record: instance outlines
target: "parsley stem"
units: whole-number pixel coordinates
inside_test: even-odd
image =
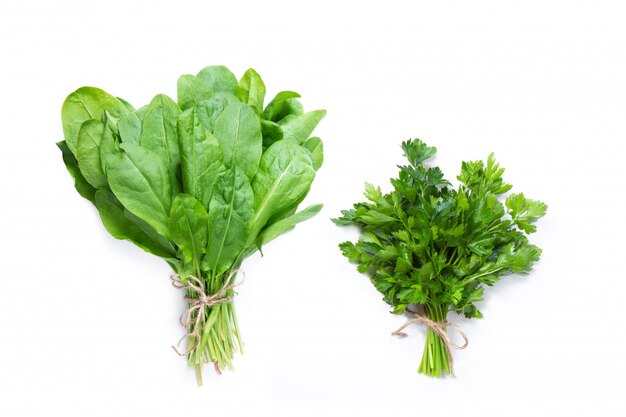
[[[449,355],[441,339],[433,330],[428,327],[423,355],[418,372],[429,376],[441,377],[444,373],[449,375],[451,371],[450,366],[450,360]],[[447,316],[447,306],[438,304],[424,304],[425,314],[432,320],[438,322],[445,321]]]

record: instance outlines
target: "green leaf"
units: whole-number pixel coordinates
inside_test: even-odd
[[[241,103],[231,103],[223,112],[216,121],[214,132],[222,148],[224,164],[228,167],[237,166],[242,169],[249,179],[253,178],[258,168],[262,152],[262,139],[260,122],[257,116],[249,106]]]
[[[266,107],[264,111],[265,119],[276,122],[290,115],[298,116],[303,114],[303,107],[297,99],[301,96],[298,93],[290,91],[282,91],[275,96]]]
[[[438,167],[424,167],[423,163],[435,154],[436,149],[417,139],[403,142],[402,149],[411,164],[400,167],[399,176],[391,180],[394,190],[384,195],[378,186],[367,184],[365,194],[367,201],[355,203],[352,209],[342,211],[342,217],[334,220],[339,225],[357,224],[362,232],[356,243],[345,242],[340,245],[343,255],[358,264],[357,271],[369,273],[375,288],[384,294],[384,300],[392,306],[394,312],[402,312],[411,304],[423,304],[427,315],[433,320],[445,322],[448,311],[455,311],[469,318],[481,318],[482,314],[474,304],[483,299],[484,286],[494,285],[504,275],[528,273],[541,255],[541,250],[528,242],[525,234],[535,230],[534,222],[546,213],[546,205],[514,193],[506,201],[507,211],[498,196],[512,187],[501,180],[504,169],[499,166],[492,153],[486,161],[463,162],[458,178],[462,184],[455,190]],[[428,348],[421,364],[434,361]],[[422,367],[421,371],[430,374],[431,371]]]
[[[343,255],[348,258],[351,262],[358,262],[362,254],[356,247],[352,242],[343,242],[339,244],[339,247]]]
[[[81,196],[95,204],[95,197],[96,189],[85,179],[80,170],[76,158],[67,145],[66,141],[61,141],[56,144],[62,153],[62,157],[68,171],[74,180],[74,184],[76,189]]]
[[[313,166],[316,171],[322,166],[324,157],[323,154],[323,143],[319,137],[311,137],[305,141],[303,145],[311,154],[312,158]]]
[[[123,99],[119,97],[116,97],[126,108],[129,112],[134,113],[136,110],[130,103]]]
[[[359,216],[359,220],[367,224],[378,225],[382,225],[397,222],[398,220],[396,218],[383,213],[378,212],[373,210],[371,210]]]
[[[141,146],[158,154],[163,156],[168,162],[170,172],[174,175],[178,171],[180,164],[180,159],[177,129],[176,124],[181,112],[175,102],[165,95],[161,94],[154,97],[146,110],[143,122],[141,140]]]
[[[219,275],[231,268],[241,252],[246,249],[246,240],[254,213],[253,208],[254,195],[248,179],[244,172],[236,166],[229,169],[218,181],[215,192],[212,197],[209,207],[209,231],[207,251],[202,263],[202,269],[212,271],[213,275]]]
[[[119,201],[132,213],[147,223],[163,236],[169,239],[169,217],[172,199],[172,192],[171,175],[168,163],[162,156],[145,148],[130,144],[124,144],[121,150],[107,155],[105,162],[108,181],[111,189]]]
[[[486,256],[490,255],[493,249],[494,243],[494,237],[487,235],[482,235],[477,237],[468,243],[468,249],[472,252],[479,256]]]
[[[302,144],[308,139],[315,128],[324,117],[326,113],[326,110],[316,110],[300,115],[290,115],[286,117],[278,122],[282,129],[284,134],[284,140],[290,140]]]
[[[233,94],[236,92],[238,85],[238,81],[232,72],[223,66],[210,66],[203,69],[196,76],[201,80],[214,92],[227,92]]]
[[[470,190],[478,194],[480,190],[485,181],[484,172],[484,165],[482,161],[473,161],[467,162],[463,161],[462,164],[461,172],[456,178],[462,183]]]
[[[116,197],[108,190],[98,190],[95,195],[95,204],[105,227],[110,234],[117,239],[126,240],[130,241],[142,249],[147,252],[166,259],[175,259],[175,252],[170,244],[153,230],[151,234],[144,230],[147,225],[143,225],[143,229],[138,223],[139,219],[125,215],[125,209]]]
[[[169,228],[172,241],[179,247],[182,252],[184,262],[190,262],[194,261],[195,265],[199,266],[201,257],[206,251],[208,231],[208,216],[207,212],[203,206],[197,199],[190,195],[186,194],[178,194],[173,201],[169,221]]]
[[[408,288],[403,290],[398,293],[398,298],[400,299],[402,304],[421,304],[426,303],[427,299],[427,293],[423,289],[421,285],[416,284]]]
[[[366,182],[365,185],[365,190],[364,194],[367,199],[375,203],[377,203],[381,201],[382,197],[382,193],[380,187],[376,187],[371,184]]]
[[[195,197],[203,206],[208,208],[215,184],[220,174],[225,171],[221,148],[217,139],[207,131],[201,123],[196,110],[192,109],[183,112],[178,122],[178,133],[182,166],[182,179],[184,192]]]
[[[119,151],[119,146],[121,142],[119,135],[119,131],[117,125],[113,120],[105,118],[103,134],[99,148],[100,150],[100,158],[102,166],[102,171],[106,174],[106,159],[108,155]]]
[[[240,101],[256,108],[259,113],[263,111],[264,98],[266,91],[266,87],[258,73],[254,69],[250,68],[245,72],[238,85],[235,95]]]
[[[104,131],[104,124],[97,120],[92,119],[85,122],[81,127],[78,138],[76,157],[81,172],[87,181],[95,188],[103,188],[107,186],[107,182],[102,167],[100,156],[100,145]]]
[[[500,167],[500,165],[496,162],[494,153],[491,153],[488,157],[486,168],[484,170],[484,174],[486,182],[485,187],[487,190],[495,194],[502,194],[510,190],[512,186],[503,182],[502,175],[506,169]]]
[[[323,205],[321,204],[317,204],[308,207],[265,228],[259,235],[257,239],[257,246],[260,247],[266,244],[277,237],[293,229],[295,225],[311,218],[317,214],[322,209]]]
[[[283,131],[281,127],[277,124],[273,122],[266,120],[261,120],[261,126],[263,141],[263,147],[266,149],[274,143],[278,141],[283,139]]]
[[[291,206],[293,202],[298,201],[304,193],[308,191],[315,175],[311,160],[306,151],[295,143],[283,141],[279,141],[272,145],[262,156],[258,171],[253,182],[255,215],[252,221],[253,232],[251,236],[252,240],[256,240],[256,235],[273,215]]]
[[[179,107],[183,110],[198,106],[200,102],[210,99],[213,95],[213,90],[203,81],[197,77],[192,75],[187,74],[181,76],[177,82],[178,102]]]
[[[129,111],[125,104],[115,97],[98,88],[90,87],[81,87],[67,97],[62,106],[62,121],[64,134],[67,146],[74,155],[76,155],[78,138],[80,128],[85,121],[92,119],[102,121],[105,110],[116,116],[128,113]]]
[[[395,275],[396,274],[404,274],[410,271],[411,271],[412,267],[413,266],[411,261],[403,258],[398,258],[396,262],[396,266],[394,270]]]
[[[134,113],[128,113],[128,114],[121,116],[117,122],[117,126],[120,138],[122,142],[131,144],[140,145],[141,141],[142,129],[142,123],[139,117]]]
[[[535,232],[536,230],[535,222],[546,214],[547,210],[547,205],[542,202],[525,198],[523,193],[517,194],[510,194],[505,203],[514,223],[518,226],[518,228],[528,234]]]
[[[534,245],[523,242],[523,243],[516,245],[512,243],[507,244],[501,251],[493,270],[499,270],[503,273],[508,274],[508,273],[525,274],[529,273],[534,263],[539,260],[542,252],[541,249]]]
[[[145,118],[145,113],[148,107],[148,105],[145,105],[135,111],[135,114],[140,121],[143,121],[144,116]]]
[[[412,166],[417,167],[421,165],[425,161],[433,156],[437,151],[436,147],[431,147],[427,146],[424,142],[419,139],[412,139],[402,143],[402,148],[404,152],[404,155],[409,161]]]
[[[467,196],[463,190],[460,190],[457,194],[457,205],[459,209],[459,210],[464,211],[468,210],[470,208],[469,201]]]
[[[217,92],[210,99],[199,102],[197,109],[200,120],[203,125],[209,132],[213,132],[215,127],[216,122],[219,117],[228,106],[233,103],[238,103],[238,101],[233,94],[222,92]]]

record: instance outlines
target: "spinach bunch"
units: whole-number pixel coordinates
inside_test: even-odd
[[[323,145],[318,137],[309,137],[326,112],[322,110],[304,112],[297,93],[290,91],[280,92],[265,106],[266,88],[260,76],[250,68],[239,81],[225,66],[210,66],[193,75],[182,75],[177,83],[178,102],[160,93],[149,104],[138,109],[98,88],[82,87],[69,95],[62,106],[62,121],[65,140],[58,143],[63,159],[79,193],[95,205],[107,230],[116,238],[128,240],[150,253],[164,259],[178,276],[184,289],[190,278],[198,279],[207,295],[223,292],[221,302],[193,310],[187,353],[190,365],[195,366],[201,383],[201,364],[213,361],[217,370],[231,367],[232,355],[242,346],[232,301],[232,283],[243,260],[269,242],[320,211],[322,205],[313,205],[297,212],[297,208],[306,196],[323,159]],[[206,317],[201,329],[193,328],[199,313]],[[198,292],[187,292],[191,304]]]
[[[368,201],[355,204],[353,209],[342,211],[342,216],[334,220],[337,225],[358,225],[363,232],[357,243],[345,242],[340,244],[341,251],[349,260],[358,264],[357,271],[370,273],[372,283],[384,296],[384,301],[392,306],[392,313],[415,312],[415,305],[420,314],[437,323],[446,323],[448,312],[453,311],[464,315],[468,318],[483,318],[475,303],[483,300],[485,286],[492,286],[503,276],[511,274],[528,274],[541,254],[541,249],[529,242],[527,235],[536,231],[535,222],[546,213],[547,207],[544,203],[526,198],[523,194],[511,194],[502,202],[500,197],[511,189],[511,185],[504,182],[502,175],[504,171],[491,153],[486,161],[463,162],[458,177],[460,184],[455,188],[446,180],[438,167],[427,167],[424,163],[436,153],[436,148],[428,146],[418,139],[402,142],[402,149],[410,164],[400,167],[399,177],[391,180],[393,191],[383,195],[380,188],[366,183],[365,197]],[[419,372],[438,377],[452,372],[452,359],[445,343],[433,328],[429,327]]]

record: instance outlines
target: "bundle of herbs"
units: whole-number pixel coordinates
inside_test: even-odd
[[[200,384],[202,364],[213,362],[217,371],[231,367],[234,353],[243,349],[232,299],[238,270],[244,259],[272,240],[320,211],[322,205],[313,205],[298,212],[297,208],[306,196],[323,159],[322,141],[310,135],[326,113],[322,110],[304,112],[297,93],[288,90],[279,93],[264,106],[266,88],[258,74],[250,68],[239,81],[225,66],[210,66],[195,75],[183,75],[178,79],[178,102],[160,93],[146,106],[136,109],[124,100],[92,87],[82,87],[68,96],[62,107],[62,121],[65,140],[57,143],[78,192],[95,205],[107,230],[116,238],[128,240],[148,252],[164,259],[174,271],[174,285],[185,290],[189,306],[183,325],[188,329],[186,346],[181,348],[196,372]]]
[[[504,275],[529,273],[541,254],[541,249],[529,242],[527,235],[536,231],[535,222],[546,213],[547,207],[544,203],[526,198],[523,194],[509,194],[502,203],[502,196],[512,188],[502,180],[503,170],[491,154],[486,161],[463,162],[458,179],[460,183],[455,189],[438,167],[427,167],[424,163],[436,153],[435,149],[417,139],[403,142],[402,147],[410,165],[400,166],[399,177],[391,180],[393,191],[384,195],[380,188],[366,183],[365,197],[368,201],[355,204],[353,209],[342,211],[342,216],[334,220],[337,225],[358,225],[363,233],[356,243],[346,242],[340,244],[341,251],[349,260],[358,264],[357,271],[368,272],[376,289],[384,295],[384,301],[391,305],[393,314],[409,313],[413,318],[394,334],[403,335],[402,329],[413,322],[427,325],[426,343],[418,372],[435,377],[453,374],[451,347],[461,348],[449,339],[446,328],[459,326],[447,321],[448,312],[456,312],[470,318],[483,318],[475,303],[483,300],[485,286],[492,286]]]

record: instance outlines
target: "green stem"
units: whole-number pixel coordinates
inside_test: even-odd
[[[441,338],[430,328],[428,328],[424,350],[421,362],[417,372],[430,376],[439,377],[451,374],[450,357]],[[435,322],[441,322],[446,321],[447,313],[447,306],[434,304],[434,305],[429,304],[425,306],[425,315]]]
[[[235,353],[242,350],[242,344],[237,321],[232,300],[210,306],[205,308],[205,315],[206,319],[200,332],[200,339],[197,345],[188,355],[188,366],[195,368],[198,386],[202,386],[202,368],[204,364],[212,362],[218,372],[225,369],[233,369],[232,362]],[[199,278],[206,283],[208,295],[213,294],[221,288],[224,280],[230,272],[226,272],[223,276],[212,279],[199,274]],[[233,296],[232,288],[223,295],[228,298]],[[188,296],[195,297],[198,295],[189,292]],[[194,341],[192,337],[188,342],[193,345]]]

